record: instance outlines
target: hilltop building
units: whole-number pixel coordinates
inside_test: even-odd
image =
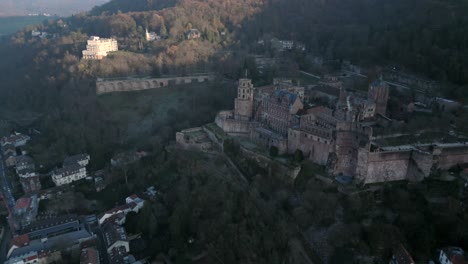
[[[186,34],[186,38],[190,40],[191,39],[197,39],[201,37],[201,32],[197,29],[190,29]]]
[[[102,38],[96,36],[92,36],[87,42],[86,50],[83,50],[83,59],[100,60],[108,55],[109,52],[118,51],[118,47],[117,40],[113,39],[100,39]]]
[[[154,32],[148,32],[148,29],[146,29],[145,34],[146,41],[152,41],[159,40],[162,38]]]

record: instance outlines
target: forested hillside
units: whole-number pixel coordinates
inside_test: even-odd
[[[328,60],[348,60],[365,66],[382,65],[394,65],[434,79],[453,83],[461,86],[468,84],[468,19],[463,12],[468,6],[465,1],[458,0],[444,1],[422,0],[409,1],[399,0],[389,2],[382,0],[312,0],[245,0],[241,1],[225,0],[176,0],[146,1],[114,0],[87,13],[74,16],[59,22],[49,21],[39,28],[58,34],[58,38],[43,40],[32,39],[25,30],[1,43],[0,52],[5,54],[0,64],[0,70],[13,71],[1,76],[2,81],[13,85],[3,86],[10,93],[22,92],[35,68],[52,74],[55,81],[63,79],[61,83],[44,87],[28,87],[28,89],[37,89],[35,99],[62,89],[64,84],[72,78],[83,78],[82,73],[88,77],[133,74],[179,74],[194,71],[217,69],[232,71],[241,63],[239,54],[252,51],[257,40],[267,37],[298,40],[306,44],[309,55],[324,57]],[[121,54],[99,63],[80,62],[80,52],[85,46],[86,38],[91,35],[118,38],[120,49],[134,53]],[[143,38],[145,28],[156,32],[166,39],[160,42],[146,43]],[[183,33],[192,28],[202,30],[203,38],[199,41],[186,41]],[[39,73],[34,83],[43,83],[51,77]],[[452,97],[460,97],[466,89],[454,89]],[[11,50],[27,50],[23,56],[13,56]],[[117,70],[112,59],[126,62]],[[152,57],[138,55],[148,52]],[[19,65],[14,70],[9,65]],[[300,67],[308,67],[303,62]],[[237,59],[234,63],[229,58]]]

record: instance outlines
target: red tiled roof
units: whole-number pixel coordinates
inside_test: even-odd
[[[24,235],[17,236],[12,238],[12,245],[19,246],[17,247],[22,247],[28,244],[29,244],[29,238],[27,234],[22,234]]]
[[[394,248],[393,253],[394,256],[399,264],[414,264],[415,262],[407,251],[402,244],[399,244],[398,246]]]
[[[17,200],[15,208],[16,210],[20,209],[24,209],[29,207],[31,203],[31,200],[33,200],[29,197],[23,197]]]

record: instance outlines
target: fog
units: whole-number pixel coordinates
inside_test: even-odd
[[[26,15],[31,14],[44,13],[62,15],[69,15],[80,12],[88,10],[97,5],[107,2],[107,0],[79,0],[81,1],[73,0],[2,0],[0,3],[0,16]]]

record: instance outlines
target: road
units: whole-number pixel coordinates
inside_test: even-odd
[[[10,244],[11,236],[10,230],[8,226],[5,226],[4,229],[4,233],[2,239],[0,243],[0,263],[4,263],[6,260],[7,253],[9,244]]]
[[[2,190],[3,196],[7,204],[9,211],[9,212],[13,212],[15,205],[15,200],[12,193],[12,187],[11,182],[8,181],[6,173],[6,166],[3,157],[3,151],[0,151],[0,160],[1,158],[0,165],[0,183]]]

